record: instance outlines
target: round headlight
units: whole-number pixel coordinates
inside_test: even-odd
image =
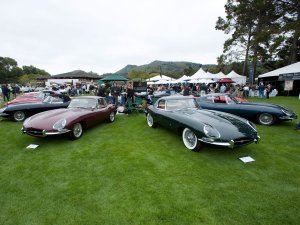
[[[285,109],[281,109],[282,112],[287,115],[290,116],[292,115],[292,111],[291,113],[290,111]]]
[[[6,109],[8,107],[4,107],[0,109],[0,113],[3,113]]]
[[[66,119],[62,119],[58,120],[53,126],[53,129],[60,130],[64,128],[66,124]]]
[[[204,128],[204,132],[207,137],[214,138],[220,138],[221,135],[220,134],[216,129],[209,125],[205,125]]]

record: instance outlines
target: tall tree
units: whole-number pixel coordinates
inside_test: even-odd
[[[44,70],[37,68],[31,65],[29,66],[24,66],[22,67],[24,75],[25,74],[30,74],[45,75],[50,75],[49,73]]]
[[[276,28],[277,24],[273,22],[279,18],[276,8],[275,0],[228,0],[226,6],[225,4],[226,19],[219,17],[215,29],[224,31],[227,34],[231,33],[231,37],[225,41],[223,53],[224,53],[223,59],[229,61],[233,59],[236,61],[242,61],[242,56],[244,60],[243,71],[243,75],[247,75],[248,65],[248,61],[252,62],[253,71],[254,75],[256,71],[257,61],[267,57],[267,50],[272,34]],[[251,83],[253,79],[251,76]]]
[[[17,61],[11,58],[7,57],[0,57],[0,83],[13,83],[17,82],[19,76],[20,77],[22,74],[22,69],[18,67]]]
[[[226,6],[225,4],[226,19],[219,17],[216,24],[216,29],[224,31],[226,35],[231,33],[231,37],[225,41],[224,46],[223,54],[218,60],[224,64],[225,62],[240,61],[244,60],[243,75],[246,75],[246,72],[250,47],[251,41],[253,35],[253,31],[255,16],[251,11],[251,4],[247,1],[242,1],[228,0]]]
[[[276,21],[281,24],[281,28],[271,48],[277,53],[277,57],[283,60],[287,64],[291,64],[296,62],[300,60],[300,0],[279,0],[278,3],[278,8],[281,14],[280,20]]]

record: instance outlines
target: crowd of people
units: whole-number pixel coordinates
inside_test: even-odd
[[[250,96],[256,96],[260,98],[269,98],[270,94],[273,89],[271,83],[264,84],[262,80],[257,84],[249,85],[248,83],[241,85],[233,83],[213,83],[207,84],[203,83],[199,84],[191,84],[187,83],[183,84],[171,84],[149,85],[148,84],[146,94],[148,102],[152,100],[154,93],[161,93],[163,92],[168,94],[175,93],[180,93],[185,96],[190,95],[201,95],[211,93],[230,93],[235,96],[247,98]],[[89,84],[66,85],[46,87],[42,88],[58,91],[69,94],[71,96],[80,95],[84,93],[88,93],[104,97],[106,97],[111,103],[124,105],[128,98],[134,103],[135,95],[133,84],[134,82],[130,81],[126,83],[121,83],[115,82],[112,84],[103,84],[97,85],[93,83]],[[8,101],[12,98],[14,98],[24,90],[24,87],[20,87],[16,84],[4,84],[0,86],[0,99],[4,102]],[[35,90],[32,88],[28,88],[28,90]]]
[[[9,84],[4,84],[0,85],[0,101],[2,100],[4,102],[9,101],[11,97],[16,98],[16,97],[21,91],[20,87],[16,84],[11,85]]]

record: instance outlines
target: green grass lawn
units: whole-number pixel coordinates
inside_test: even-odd
[[[126,224],[168,224],[172,225],[211,224],[249,225],[260,224],[265,225],[300,224],[300,133],[293,129],[299,121],[285,122],[269,127],[257,125],[261,138],[260,144],[252,144],[235,150],[208,146],[198,153],[190,152],[184,146],[179,135],[159,127],[155,129],[148,128],[144,114],[133,114],[131,115],[117,115],[115,123],[104,123],[86,131],[80,140],[72,141],[64,137],[36,138],[21,134],[20,129],[22,124],[3,119],[0,123],[0,225],[22,225],[61,224],[65,225]],[[250,99],[250,101],[261,101],[281,104],[293,110],[300,116],[300,100],[296,97],[276,97],[266,100]],[[238,158],[242,156],[250,156],[257,161],[245,165]],[[37,150],[26,150],[28,144],[39,144]]]

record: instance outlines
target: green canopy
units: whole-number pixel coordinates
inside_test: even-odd
[[[99,80],[95,83],[99,85],[104,84],[112,84],[112,81],[105,81]]]
[[[99,80],[104,81],[128,81],[128,79],[124,77],[117,74],[113,74],[109,75]]]

